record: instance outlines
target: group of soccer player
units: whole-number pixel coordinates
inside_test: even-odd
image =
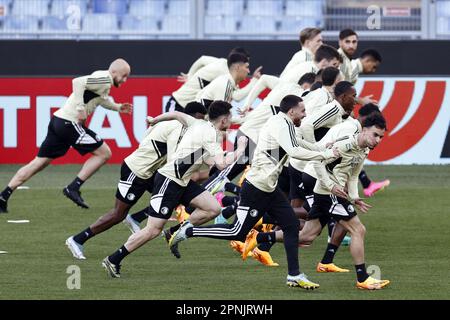
[[[358,195],[358,179],[362,183],[365,195],[369,197],[389,184],[389,180],[373,183],[362,168],[369,152],[379,144],[387,128],[385,119],[372,97],[357,97],[354,86],[359,74],[373,74],[383,59],[375,49],[365,50],[358,59],[353,58],[358,42],[358,35],[351,29],[341,30],[339,37],[339,49],[323,43],[321,29],[307,28],[300,32],[301,50],[294,55],[279,76],[261,75],[261,67],[257,68],[248,84],[241,88],[240,84],[250,73],[250,54],[243,48],[235,48],[224,58],[201,56],[186,73],[179,76],[181,87],[171,95],[164,113],[154,118],[146,118],[149,126],[138,148],[123,160],[113,208],[84,230],[68,238],[66,244],[75,258],[84,260],[84,246],[88,240],[121,222],[128,225],[133,233],[122,246],[103,260],[102,264],[111,277],[120,277],[121,262],[128,255],[149,241],[161,235],[168,241],[170,250],[177,258],[181,258],[179,242],[195,237],[229,240],[233,249],[239,252],[244,260],[250,255],[267,266],[277,266],[268,252],[276,242],[284,242],[288,265],[287,286],[315,289],[320,285],[309,280],[299,267],[299,246],[309,246],[327,225],[329,238],[325,254],[317,266],[317,272],[350,272],[333,264],[334,256],[340,245],[349,245],[356,272],[358,288],[371,290],[384,288],[390,281],[372,278],[366,271],[364,253],[365,229],[354,208],[366,213],[370,207]],[[80,186],[110,158],[111,151],[105,142],[85,126],[86,119],[98,105],[120,112],[132,113],[131,103],[113,103],[107,98],[112,85],[118,87],[127,80],[132,69],[124,59],[116,59],[106,71],[99,71],[73,80],[73,92],[65,104],[51,118],[47,135],[36,158],[17,172],[0,195],[0,212],[7,212],[7,202],[14,190],[55,159],[64,155],[71,146],[81,154],[92,154],[74,180],[63,189],[63,194],[79,206],[89,208],[80,193]],[[222,147],[227,131],[233,123],[239,124],[233,152],[224,152]],[[151,194],[150,205],[133,214],[128,213],[147,190]],[[186,218],[177,225],[164,230],[166,223],[176,209]],[[232,116],[232,100],[245,101],[237,116]],[[253,111],[252,105],[266,87],[271,91]],[[140,223],[146,219],[148,223],[141,230]],[[363,106],[356,113],[356,104]],[[234,216],[233,223],[227,221]]]

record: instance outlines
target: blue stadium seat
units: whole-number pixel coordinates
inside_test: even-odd
[[[273,17],[265,16],[243,16],[241,22],[239,30],[240,33],[251,34],[274,33],[276,30],[276,23]]]
[[[441,16],[450,17],[450,1],[437,1],[436,4],[436,12],[438,16]]]
[[[83,16],[85,15],[87,10],[87,6],[88,0],[54,0],[51,5],[51,9],[50,11],[51,15],[60,17],[74,14],[74,10],[80,9],[80,13],[82,17]]]
[[[164,16],[165,12],[165,1],[161,0],[131,0],[129,10],[129,15],[140,16],[149,16],[160,17]]]
[[[243,15],[244,1],[242,0],[235,0],[231,1],[227,0],[209,0],[207,3],[207,14],[211,16],[224,15],[234,16],[237,17]]]
[[[204,26],[205,34],[222,34],[227,33],[232,34],[236,32],[237,22],[237,18],[233,16],[223,16],[220,15],[216,16],[205,16]]]
[[[162,31],[171,33],[184,34],[189,34],[190,32],[190,24],[189,17],[185,16],[165,16],[162,21]]]
[[[19,1],[15,0],[13,4],[12,9],[12,13],[17,16],[22,15],[29,15],[38,16],[40,17],[48,15],[49,11],[49,0],[45,0]]]
[[[291,16],[302,16],[315,17],[319,18],[322,17],[324,4],[322,0],[287,0],[286,5],[286,15]]]
[[[45,30],[68,30],[67,24],[67,20],[63,17],[51,16],[47,16],[42,18],[42,29]]]
[[[12,0],[0,0],[0,17],[4,16],[4,15],[8,14],[8,13],[10,9],[10,5]]]
[[[180,16],[186,16],[190,15],[190,5],[189,1],[185,0],[172,0],[168,2],[168,13],[169,15]]]
[[[321,25],[322,20],[320,18],[302,17],[286,16],[281,20],[280,31],[279,29],[280,32],[289,33],[295,34],[297,37],[301,30],[307,27],[320,27]]]
[[[3,30],[8,31],[12,30],[17,31],[38,31],[38,27],[39,17],[35,16],[27,15],[9,15],[5,17],[4,16],[3,29]]]
[[[117,16],[113,14],[109,14],[105,13],[106,14],[88,14],[84,17],[83,22],[82,29],[85,31],[94,32],[98,31],[103,32],[109,32],[113,33],[117,31],[118,27]]]
[[[119,15],[123,15],[127,13],[127,2],[124,0],[92,0],[92,5],[93,13],[109,13]]]
[[[159,30],[158,25],[158,19],[154,17],[144,16],[138,16],[126,15],[122,18],[121,29],[124,31],[145,31],[156,32]]]
[[[253,16],[278,16],[282,14],[282,2],[279,0],[249,0],[247,4],[247,14]]]

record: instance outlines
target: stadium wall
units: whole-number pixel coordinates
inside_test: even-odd
[[[229,49],[235,46],[244,46],[252,53],[252,68],[263,64],[265,73],[278,74],[299,46],[293,41],[245,41],[214,41],[200,42],[196,41],[114,42],[28,41],[1,41],[0,60],[6,62],[0,69],[0,163],[26,163],[36,155],[38,148],[45,136],[51,113],[64,103],[71,90],[71,78],[77,75],[84,75],[98,69],[105,69],[111,60],[120,56],[128,60],[132,66],[132,77],[119,89],[112,89],[111,96],[118,102],[128,101],[134,104],[133,116],[118,114],[99,107],[89,121],[89,127],[106,140],[114,153],[110,163],[119,163],[136,148],[145,130],[145,116],[161,114],[162,107],[172,92],[180,86],[175,77],[180,71],[187,71],[192,62],[202,54],[224,56]],[[447,88],[450,82],[450,65],[443,63],[445,53],[450,51],[450,43],[435,41],[408,41],[404,42],[367,42],[361,43],[359,52],[370,47],[377,48],[383,55],[383,63],[376,77],[362,77],[356,86],[361,95],[373,94],[380,104],[388,121],[389,130],[380,146],[370,154],[370,160],[375,163],[398,164],[445,164],[450,163],[450,112]],[[71,149],[66,157],[59,159],[55,163],[81,163],[84,159]],[[232,130],[228,136],[230,142],[235,138]]]

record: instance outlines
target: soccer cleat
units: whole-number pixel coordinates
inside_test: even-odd
[[[223,192],[219,192],[214,195],[214,196],[218,202],[221,207],[223,207],[222,199],[225,197],[225,193]]]
[[[249,164],[244,171],[244,172],[240,178],[238,182],[238,186],[242,186],[243,183],[245,179],[247,174],[251,167]]]
[[[181,223],[188,219],[190,215],[186,212],[185,207],[183,205],[179,205],[176,210],[176,220],[180,223]]]
[[[346,235],[342,241],[341,244],[343,246],[349,246],[351,242],[351,237],[347,235]]]
[[[133,219],[131,215],[129,214],[128,213],[126,217],[123,221],[123,222],[129,229],[133,234],[141,230],[140,227],[139,222]]]
[[[172,235],[170,231],[170,229],[166,229],[161,232],[161,236],[165,238],[165,239],[168,244]],[[178,259],[182,258],[181,257],[180,253],[178,249],[178,245],[172,247],[170,247],[170,250],[174,256]]]
[[[188,227],[193,227],[193,226],[189,221],[185,221],[175,233],[173,233],[169,241],[169,247],[171,251],[176,249],[177,251],[178,249],[178,243],[182,241],[187,239],[186,231]]]
[[[288,275],[287,278],[286,284],[290,287],[299,287],[308,290],[312,290],[316,289],[320,287],[319,284],[314,283],[307,279],[306,275],[303,273],[296,276],[292,276]]]
[[[81,260],[85,260],[86,259],[83,253],[83,246],[77,243],[73,238],[73,235],[72,237],[67,238],[65,243],[71,252],[74,258]]]
[[[88,209],[89,207],[84,201],[81,196],[81,192],[77,190],[72,190],[67,187],[66,186],[63,190],[63,194],[68,198],[74,202],[74,203],[83,208]]]
[[[365,196],[370,197],[372,197],[377,191],[381,191],[382,190],[386,187],[390,185],[390,180],[386,179],[386,180],[379,182],[371,182],[369,186],[366,188],[365,188],[363,192],[364,192]]]
[[[369,276],[364,282],[357,282],[356,287],[357,285],[357,288],[365,290],[377,290],[381,289],[389,284],[391,282],[388,280],[380,280],[373,278]]]
[[[262,224],[262,228],[261,231],[265,233],[266,232],[271,232],[274,226],[273,224]]]
[[[257,245],[257,241],[256,238],[259,232],[257,230],[253,229],[247,235],[243,250],[242,254],[242,258],[244,261],[248,257],[248,253],[252,251]]]
[[[7,207],[7,201],[0,196],[0,213],[6,213],[8,212]]]
[[[319,273],[345,273],[350,271],[351,270],[341,268],[335,265],[334,263],[324,264],[320,262],[319,262],[316,268],[316,271]]]
[[[117,265],[110,262],[108,257],[107,257],[102,261],[102,265],[106,270],[111,277],[116,278],[120,278],[120,271],[121,265]]]
[[[244,243],[240,241],[232,240],[230,242],[230,246],[233,250],[237,252],[241,255],[242,255],[244,247]],[[248,253],[248,257],[251,257],[253,255],[251,251]]]
[[[269,252],[260,250],[257,247],[253,249],[252,253],[252,257],[263,264],[264,265],[268,266],[273,267],[279,266],[279,264],[273,261],[271,256]]]
[[[172,234],[170,231],[170,229],[165,229],[167,230],[163,230],[160,235],[165,239],[168,244],[170,239],[171,238]]]

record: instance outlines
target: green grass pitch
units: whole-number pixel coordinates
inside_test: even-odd
[[[63,242],[67,237],[84,229],[112,207],[120,167],[116,165],[105,166],[83,186],[83,196],[92,208],[88,210],[80,209],[62,195],[62,188],[72,180],[80,166],[51,166],[25,184],[31,189],[15,191],[9,202],[9,213],[0,215],[0,249],[9,253],[0,255],[2,274],[0,281],[0,299],[196,299],[202,300],[249,299],[293,300],[342,299],[450,299],[450,249],[450,166],[369,166],[366,171],[374,179],[391,178],[391,186],[367,201],[373,206],[369,213],[359,215],[367,228],[366,245],[366,265],[376,265],[380,267],[382,277],[391,280],[391,286],[377,292],[367,292],[356,289],[354,269],[348,247],[340,248],[335,261],[337,265],[351,269],[349,274],[316,274],[315,267],[323,253],[326,243],[326,231],[309,248],[300,248],[300,266],[310,279],[321,284],[320,289],[312,292],[286,287],[285,282],[287,269],[283,245],[277,244],[272,251],[273,259],[281,264],[277,268],[267,268],[250,258],[244,262],[230,249],[227,241],[207,239],[192,239],[180,245],[182,259],[174,259],[162,238],[155,239],[125,259],[123,263],[121,279],[109,279],[101,265],[101,260],[124,243],[130,234],[122,223],[87,242],[85,249],[86,261],[74,260]],[[77,265],[81,271],[81,289],[69,290],[67,286],[67,267]],[[0,170],[0,187],[4,187],[19,166],[1,165]],[[29,219],[29,224],[7,224],[8,219]],[[149,196],[145,195],[133,209],[142,209],[148,202]]]

